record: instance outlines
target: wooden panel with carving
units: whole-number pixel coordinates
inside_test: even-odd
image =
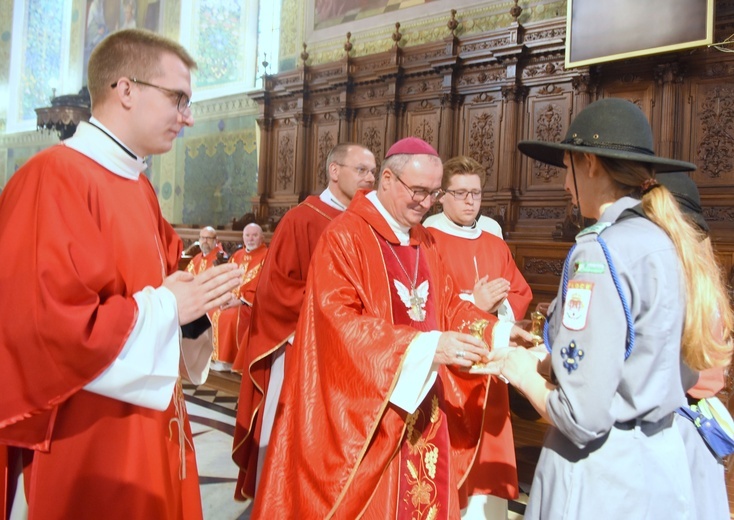
[[[698,167],[697,171],[691,176],[701,188],[713,188],[734,185],[734,83],[723,83],[717,79],[692,82],[688,99],[692,117],[689,137],[686,144],[688,145],[687,154]]]
[[[568,252],[573,244],[565,242],[546,242],[527,240],[507,240],[508,245],[513,253],[516,263],[533,290],[533,300],[529,308],[531,312],[537,303],[550,302],[556,295],[561,277],[564,261]]]
[[[423,100],[406,103],[405,122],[405,136],[413,136],[421,138],[430,144],[437,150],[439,146],[440,114],[441,107],[438,102],[425,99]]]
[[[498,158],[500,153],[502,109],[502,99],[497,95],[483,94],[473,96],[462,107],[461,114],[459,147],[462,154],[472,157],[482,165],[486,173],[486,179],[483,191],[491,193],[498,191]]]
[[[271,188],[271,193],[276,194],[293,194],[295,190],[296,158],[296,128],[294,123],[290,119],[286,119],[283,123],[279,125],[274,131],[275,142],[273,162],[276,165],[272,171]]]
[[[565,90],[559,93],[549,94],[542,93],[542,89],[532,88],[527,98],[527,122],[523,139],[556,142],[562,141],[565,137],[572,117],[573,93]],[[521,183],[523,191],[528,193],[554,191],[563,190],[565,170],[532,160],[523,155],[521,162],[524,177]]]
[[[656,97],[655,92],[655,86],[651,79],[645,79],[637,75],[627,74],[617,78],[604,86],[601,97],[612,97],[624,99],[635,104],[644,112],[653,127],[653,135],[657,135],[658,131],[655,127],[655,119],[653,116],[653,108],[655,104]]]
[[[313,188],[309,190],[312,193],[317,193],[323,191],[327,186],[329,181],[326,166],[326,161],[328,154],[331,150],[339,141],[339,119],[330,112],[314,118],[312,125],[314,140],[315,138],[314,148],[313,161],[309,172],[305,172],[308,177],[308,186]]]
[[[372,151],[375,157],[378,170],[389,145],[386,135],[387,127],[387,110],[385,107],[373,106],[362,108],[357,110],[354,122],[355,129],[354,134],[354,141],[359,143],[365,146]]]

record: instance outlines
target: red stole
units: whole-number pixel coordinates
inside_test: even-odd
[[[405,435],[400,446],[400,474],[397,516],[398,520],[433,519],[448,519],[450,487],[450,471],[449,467],[450,445],[447,418],[444,410],[443,384],[440,376],[414,413],[407,415]],[[418,330],[425,332],[438,329],[429,270],[426,260],[420,256],[420,246],[394,246],[377,234],[389,278],[394,324],[409,325]],[[419,289],[427,281],[428,292]]]

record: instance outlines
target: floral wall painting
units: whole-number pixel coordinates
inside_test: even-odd
[[[84,51],[84,73],[83,84],[87,83],[87,64],[92,51],[105,36],[117,30],[131,28],[144,28],[155,32],[159,30],[161,7],[161,0],[87,0]]]

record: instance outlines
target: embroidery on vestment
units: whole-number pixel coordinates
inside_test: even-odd
[[[401,500],[403,504],[397,518],[410,520],[446,518],[446,499],[441,491],[441,485],[437,480],[438,472],[447,472],[446,459],[448,453],[438,447],[441,442],[438,437],[441,431],[446,429],[445,416],[440,408],[438,396],[434,393],[429,402],[425,401],[415,412],[407,416],[404,446],[402,452]],[[448,438],[443,438],[444,445]]]
[[[408,310],[408,314],[411,320],[420,322],[425,320],[426,315],[425,310],[425,306],[428,298],[429,286],[428,279],[423,282],[414,289],[410,289],[394,278],[394,284],[399,296],[401,300]]]
[[[256,277],[260,270],[263,264],[259,264],[259,265],[248,271],[243,275],[242,285],[243,285],[251,281]]]

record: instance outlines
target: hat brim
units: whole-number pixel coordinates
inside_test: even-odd
[[[521,141],[518,145],[518,149],[524,154],[535,160],[565,169],[563,159],[566,151],[588,153],[609,158],[642,162],[651,165],[655,172],[691,171],[698,169],[696,165],[688,162],[665,158],[624,150],[559,143],[553,143],[541,141]]]

